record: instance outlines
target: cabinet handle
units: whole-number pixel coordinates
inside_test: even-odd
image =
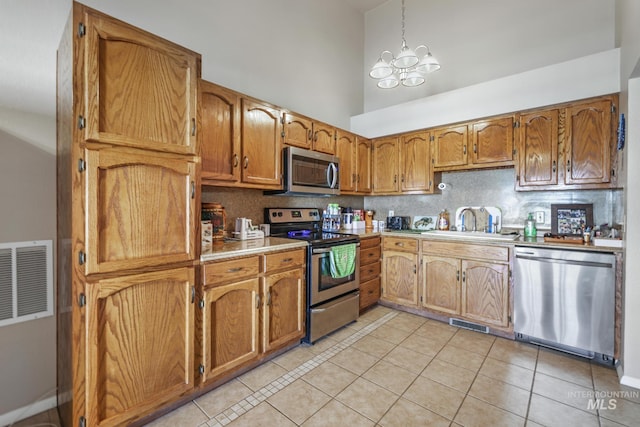
[[[360,181],[360,174],[358,174],[357,177],[357,182],[359,185]]]
[[[465,154],[467,154],[467,148],[465,144],[463,147],[463,154],[467,155]]]
[[[463,272],[462,277],[462,282],[464,283],[466,279],[466,272]]]
[[[394,175],[394,184],[398,183],[397,182],[397,175],[398,174]]]
[[[196,190],[195,181],[191,181],[191,198],[194,199],[195,197]]]
[[[287,259],[283,259],[282,261],[283,265],[285,263],[289,263],[293,261],[293,258],[285,258]]]
[[[400,247],[404,247],[404,243],[402,242],[396,242],[395,245]]]
[[[403,173],[401,177],[401,182],[405,183],[403,182],[405,182],[405,177]]]
[[[267,300],[266,305],[269,306],[271,305],[271,293],[270,290],[267,294]]]
[[[260,295],[258,294],[256,294],[256,309],[259,309],[260,307]]]
[[[191,135],[194,136],[196,135],[196,121],[193,117],[192,120],[192,126]]]
[[[310,128],[308,131],[308,140],[311,141],[312,139],[312,131]]]
[[[317,130],[314,134],[314,136],[313,141],[316,142],[317,142],[318,139],[317,132],[318,134]]]
[[[458,270],[456,274],[456,281],[459,281],[460,279],[460,271]]]
[[[249,161],[248,157],[246,156],[245,155],[243,162],[244,164],[243,165],[244,169],[247,169]]]
[[[567,172],[571,172],[571,161],[569,160],[567,160]]]
[[[228,273],[233,273],[237,272],[242,271],[242,267],[237,267],[239,268],[232,268],[227,270]]]
[[[555,173],[556,171],[556,163],[555,159],[552,163],[552,172]]]
[[[192,286],[191,289],[191,303],[194,303],[195,301],[195,286]]]
[[[233,167],[237,167],[239,163],[239,159],[237,154],[234,154],[233,159]]]
[[[477,153],[477,144],[474,143],[473,150],[474,153]]]
[[[417,267],[415,264],[413,268],[413,273],[416,274],[417,272]]]

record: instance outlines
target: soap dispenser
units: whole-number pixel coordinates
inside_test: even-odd
[[[536,237],[537,233],[535,221],[532,213],[528,213],[528,217],[525,221],[524,230],[524,236],[527,238],[531,237],[532,238]]]

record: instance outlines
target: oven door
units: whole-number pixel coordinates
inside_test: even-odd
[[[356,250],[355,267],[354,271],[351,275],[341,278],[335,278],[331,276],[330,258],[331,247],[312,248],[311,274],[309,283],[310,293],[310,305],[313,306],[355,290],[359,289],[359,270],[360,250],[359,243],[357,243]],[[338,242],[334,247],[340,245]]]

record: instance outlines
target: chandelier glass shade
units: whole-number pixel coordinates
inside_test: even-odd
[[[377,61],[373,66],[369,74],[370,77],[378,80],[377,86],[384,89],[394,88],[400,84],[409,87],[419,86],[425,82],[427,74],[440,69],[440,65],[436,58],[432,55],[428,47],[424,45],[420,45],[414,50],[407,46],[405,38],[405,11],[404,0],[402,0],[402,44],[401,49],[397,56],[394,56],[392,52],[385,50],[381,53]],[[426,50],[426,53],[417,54],[422,50]]]

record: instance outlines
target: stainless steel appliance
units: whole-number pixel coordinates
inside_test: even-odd
[[[321,210],[314,208],[265,208],[265,222],[270,224],[271,236],[284,237],[308,241],[307,258],[306,291],[307,308],[305,341],[311,343],[357,319],[359,315],[359,267],[360,247],[359,236],[322,231]],[[352,273],[341,278],[331,273],[331,255],[332,249],[344,245],[355,245],[355,267]]]
[[[614,364],[615,266],[615,258],[613,254],[585,251],[549,249],[534,247],[515,247],[514,286],[514,328],[516,339],[557,349],[608,364]]]
[[[339,159],[335,156],[294,147],[285,147],[283,150],[283,178],[284,182],[282,190],[273,190],[265,191],[264,194],[275,195],[305,195],[326,196],[339,194]]]

